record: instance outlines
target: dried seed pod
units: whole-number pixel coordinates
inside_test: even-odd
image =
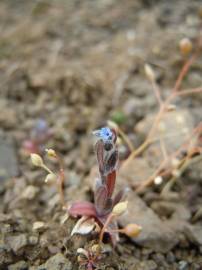
[[[142,229],[142,227],[136,224],[130,224],[126,225],[123,229],[123,231],[126,235],[130,237],[134,237],[138,236]]]
[[[187,55],[192,51],[193,47],[193,45],[190,39],[188,38],[184,38],[180,41],[179,45],[180,51],[182,55]]]

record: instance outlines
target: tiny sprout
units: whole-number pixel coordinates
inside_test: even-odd
[[[57,156],[55,150],[51,149],[46,149],[46,150],[48,157],[52,157],[56,158]]]
[[[136,224],[129,224],[124,227],[126,228],[123,228],[122,232],[126,234],[127,236],[131,237],[135,237],[142,231],[142,227]]]
[[[112,214],[118,216],[123,214],[127,209],[128,201],[123,201],[125,202],[121,202],[115,205],[112,211]]]
[[[181,39],[181,40],[179,44],[179,46],[181,54],[186,55],[188,55],[192,50],[193,46],[191,40],[188,38],[185,38]]]
[[[47,174],[47,175],[45,179],[45,183],[51,183],[56,181],[57,180],[57,176],[55,174],[51,173]]]
[[[144,68],[145,72],[145,73],[147,77],[150,81],[154,81],[155,79],[155,74],[152,68],[149,64],[145,64]]]
[[[31,156],[31,160],[33,165],[38,167],[42,167],[44,165],[43,160],[38,154],[32,153]]]

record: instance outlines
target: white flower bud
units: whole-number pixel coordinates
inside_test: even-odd
[[[179,46],[181,54],[186,55],[187,55],[192,51],[193,47],[193,45],[190,39],[188,38],[184,38],[180,41]]]
[[[45,179],[45,183],[48,183],[51,182],[49,183],[54,182],[57,180],[57,176],[55,174],[51,173],[47,174],[47,175]]]
[[[39,167],[43,166],[43,160],[42,159],[38,154],[32,153],[31,156],[31,160],[33,165]]]
[[[56,157],[57,156],[55,150],[51,149],[46,149],[47,155],[50,157]]]
[[[118,216],[123,214],[127,209],[128,201],[123,201],[125,202],[121,202],[117,204],[113,207],[112,214],[116,215]]]
[[[149,64],[145,64],[144,69],[145,69],[145,73],[148,78],[150,81],[154,81],[155,79],[155,74],[152,68]]]

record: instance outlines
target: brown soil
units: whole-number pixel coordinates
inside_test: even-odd
[[[53,134],[44,144],[44,148],[54,148],[63,158],[66,178],[65,189],[65,198],[68,203],[75,200],[92,199],[92,193],[89,175],[96,162],[93,150],[91,131],[106,124],[107,119],[111,119],[118,122],[136,147],[142,142],[146,131],[138,128],[144,119],[157,111],[158,105],[150,84],[144,74],[144,63],[150,63],[154,69],[162,92],[162,97],[166,97],[173,86],[185,58],[179,52],[178,43],[184,37],[189,37],[194,43],[199,35],[202,10],[201,1],[191,1],[187,0],[171,1],[133,0],[119,1],[112,0],[106,1],[49,0],[33,1],[7,0],[0,2],[0,109],[0,178],[1,182],[0,193],[0,227],[1,231],[0,254],[0,269],[18,270],[67,269],[80,269],[77,261],[76,250],[81,247],[90,247],[96,240],[94,235],[69,237],[76,220],[68,219],[63,225],[61,221],[65,214],[61,207],[55,186],[47,186],[44,182],[45,172],[33,167],[23,148],[23,142],[29,138],[38,119],[44,119]],[[97,269],[161,270],[166,269],[196,270],[202,269],[202,220],[200,215],[193,222],[193,217],[200,211],[202,203],[202,176],[201,163],[197,162],[187,169],[174,187],[175,199],[160,198],[160,188],[149,188],[138,198],[159,222],[164,222],[162,227],[169,225],[169,230],[172,234],[171,245],[168,245],[166,231],[162,230],[149,241],[150,233],[144,239],[136,242],[122,235],[116,249],[106,246],[109,250],[98,265]],[[133,177],[138,181],[145,181],[145,175],[150,175],[159,161],[159,155],[155,156],[156,162],[150,158],[155,149],[151,150],[134,163],[137,173],[129,168],[123,174],[120,186],[134,187]],[[197,125],[202,119],[202,93],[175,100],[180,113],[186,111],[191,117],[191,126]],[[202,60],[199,56],[183,83],[181,88],[188,89],[202,86]],[[33,230],[33,224],[39,221],[45,222],[40,229]],[[136,223],[144,217],[132,216]],[[145,217],[146,227],[150,227],[150,219]],[[123,153],[123,159],[127,149],[123,145]],[[56,164],[50,162],[50,167],[55,168]],[[170,128],[178,130],[173,123]],[[145,170],[145,162],[150,164]]]

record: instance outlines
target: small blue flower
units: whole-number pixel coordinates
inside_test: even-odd
[[[94,135],[101,138],[104,142],[107,141],[111,141],[113,137],[113,134],[111,130],[109,129],[111,128],[105,127],[102,128],[98,130],[95,130],[93,133]]]

